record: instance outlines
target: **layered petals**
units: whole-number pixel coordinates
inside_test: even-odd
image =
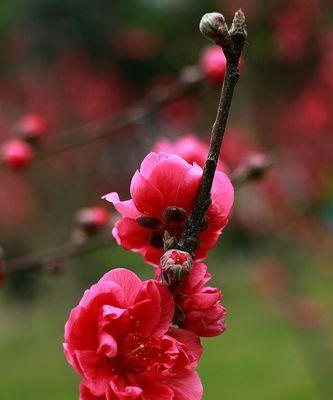
[[[65,328],[64,352],[68,361],[83,378],[80,388],[80,400],[144,400],[163,399],[168,400],[185,399],[189,377],[196,376],[194,370],[198,363],[202,350],[198,336],[191,332],[180,329],[170,328],[174,315],[174,301],[169,289],[155,280],[142,281],[131,271],[124,269],[115,269],[104,275],[99,282],[85,292],[78,306],[73,309]],[[193,399],[198,399],[199,387],[198,382],[193,390]],[[184,376],[184,387],[180,384]]]
[[[113,229],[113,235],[119,245],[128,250],[138,252],[144,256],[146,262],[158,267],[160,258],[163,253],[163,238],[166,232],[178,240],[181,235],[185,225],[185,220],[178,223],[165,219],[165,210],[169,207],[176,207],[185,211],[188,216],[193,206],[202,176],[202,168],[197,164],[191,164],[179,156],[162,152],[158,153],[152,152],[142,162],[140,170],[136,172],[132,180],[130,192],[133,199],[121,202],[117,194],[111,193],[103,197],[113,204],[122,217],[115,225]],[[195,251],[196,259],[200,261],[207,257],[207,251],[214,246],[228,220],[229,215],[233,204],[234,194],[232,185],[228,177],[222,171],[217,171],[215,177],[212,189],[212,203],[207,212],[208,227],[199,234],[201,241],[200,247]],[[149,217],[161,223],[154,227],[141,226],[138,217]]]
[[[174,292],[174,299],[176,306],[176,319],[181,326],[191,331],[195,332],[198,336],[209,337],[216,336],[224,332],[226,328],[225,319],[227,312],[225,308],[219,303],[223,296],[218,289],[206,285],[212,276],[207,271],[207,266],[202,263],[194,263],[191,274],[184,279],[180,285]]]

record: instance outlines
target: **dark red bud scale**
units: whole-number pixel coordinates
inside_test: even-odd
[[[158,219],[154,217],[146,216],[141,216],[136,218],[136,222],[141,226],[144,228],[149,229],[158,229],[162,224],[162,222]]]
[[[162,249],[164,248],[164,244],[162,235],[161,233],[157,231],[153,231],[150,237],[149,243],[152,247],[160,249]]]
[[[164,210],[163,215],[162,214],[164,220],[169,223],[182,223],[186,221],[187,217],[186,211],[183,208],[174,206],[169,206]]]

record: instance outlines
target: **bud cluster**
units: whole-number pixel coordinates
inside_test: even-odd
[[[47,130],[46,122],[41,116],[34,114],[27,114],[16,124],[15,131],[15,137],[7,140],[0,147],[0,163],[9,168],[16,171],[23,170],[30,165],[35,156],[35,148],[39,145]]]

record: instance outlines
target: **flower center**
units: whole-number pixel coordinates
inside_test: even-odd
[[[129,372],[134,373],[144,373],[148,368],[152,366],[161,355],[155,341],[151,338],[143,338],[138,331],[127,335],[124,341],[120,347],[117,356],[113,358],[108,358],[108,361],[111,365],[111,372],[115,375],[125,374]]]
[[[187,215],[185,210],[179,207],[171,206],[166,208],[163,212],[162,216],[162,220],[154,217],[146,216],[141,216],[136,219],[137,223],[141,226],[152,231],[150,237],[149,243],[152,247],[160,249],[164,248],[164,238],[166,234],[169,237],[175,237],[178,241],[181,236],[185,226],[187,219]]]

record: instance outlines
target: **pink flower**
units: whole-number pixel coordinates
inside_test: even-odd
[[[176,310],[174,321],[181,327],[194,332],[199,336],[208,337],[216,336],[224,332],[226,328],[225,319],[227,312],[225,308],[219,303],[223,296],[218,289],[205,285],[211,279],[211,275],[207,271],[207,266],[202,263],[194,263],[191,274],[182,279],[181,283],[173,292]],[[162,270],[158,269],[156,273],[156,279],[160,279]]]
[[[198,363],[202,350],[198,336],[188,331],[169,327],[174,315],[174,305],[171,293],[165,286],[154,280],[142,281],[131,271],[124,269],[115,269],[104,275],[100,281],[85,292],[78,306],[73,309],[65,328],[65,338],[64,349],[67,360],[84,379],[80,389],[82,400],[113,400],[152,399],[175,400],[201,400],[202,388],[200,380],[194,369]]]
[[[166,139],[161,139],[157,141],[152,151],[159,152],[164,152],[178,155],[191,164],[196,163],[201,167],[204,166],[209,149],[209,145],[204,141],[200,139],[193,135],[186,135],[181,138],[173,143]],[[219,159],[217,169],[221,171],[226,171],[226,168]]]
[[[202,55],[201,64],[201,68],[203,73],[211,82],[216,83],[222,83],[223,81],[226,69],[226,59],[224,54],[220,46],[212,45],[207,47],[204,51]]]
[[[198,190],[202,174],[202,170],[197,164],[191,165],[178,156],[159,152],[161,153],[151,153],[143,160],[140,170],[136,172],[132,180],[130,190],[132,199],[125,201],[120,201],[117,193],[111,193],[103,197],[108,201],[112,202],[122,217],[115,225],[113,234],[118,243],[126,249],[138,252],[144,256],[145,261],[155,265],[159,265],[159,260],[163,253],[163,235],[167,232],[172,237],[180,238],[186,222],[186,217],[190,212]],[[214,246],[221,233],[223,227],[227,224],[234,197],[232,184],[226,175],[217,171],[212,189],[212,203],[208,210],[207,215],[208,226],[198,235],[202,243],[195,253],[197,261],[207,257],[207,251]],[[179,215],[175,220],[169,212],[170,207],[176,209]]]

